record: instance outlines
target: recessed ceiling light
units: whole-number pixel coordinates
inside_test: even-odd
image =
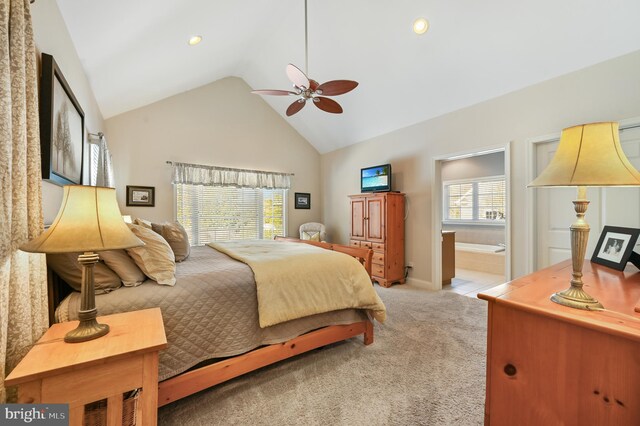
[[[419,18],[414,21],[413,26],[413,31],[417,34],[421,35],[425,33],[426,33],[429,28],[429,23],[427,19],[423,18]]]
[[[191,37],[190,38],[188,42],[189,45],[194,46],[198,44],[202,41],[202,36],[196,35],[195,35]]]

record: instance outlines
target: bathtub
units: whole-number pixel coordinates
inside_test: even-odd
[[[490,245],[471,243],[455,242],[455,250],[462,250],[471,252],[488,253],[497,253],[505,251],[505,247],[500,245]]]
[[[457,242],[455,244],[455,264],[456,268],[460,268],[499,275],[504,275],[505,271],[505,247],[498,245],[491,245]]]

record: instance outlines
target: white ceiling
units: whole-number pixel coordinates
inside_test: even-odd
[[[321,82],[336,79],[352,79],[361,83],[353,92],[334,98],[345,108],[342,115],[327,114],[310,105],[289,119],[284,113],[292,97],[263,97],[277,111],[312,144],[323,153],[385,133],[640,49],[640,0],[521,0],[309,0],[309,76]],[[228,76],[240,76],[254,89],[290,89],[284,69],[289,61],[304,70],[304,0],[57,0],[104,116],[107,118]],[[410,28],[414,18],[427,16],[432,26],[424,36],[416,36]],[[202,34],[204,41],[193,48],[186,44],[192,34]]]

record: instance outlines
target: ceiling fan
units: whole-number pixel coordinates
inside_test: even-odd
[[[325,96],[335,96],[344,94],[349,92],[358,86],[358,82],[350,80],[333,80],[320,84],[316,81],[308,78],[306,74],[293,64],[288,64],[286,68],[286,74],[294,86],[295,91],[285,90],[253,90],[252,93],[263,95],[286,96],[294,96],[299,97],[286,109],[286,115],[291,116],[297,113],[305,106],[307,101],[312,101],[315,106],[326,112],[338,114],[343,112],[342,107],[335,101]],[[308,74],[308,36],[307,13],[307,0],[305,0],[305,68]]]

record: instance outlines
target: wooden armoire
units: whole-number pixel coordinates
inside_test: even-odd
[[[388,287],[395,283],[405,283],[404,244],[404,222],[405,210],[403,193],[389,192],[366,193],[349,196],[351,216],[350,246],[373,248],[372,276],[381,286]]]

